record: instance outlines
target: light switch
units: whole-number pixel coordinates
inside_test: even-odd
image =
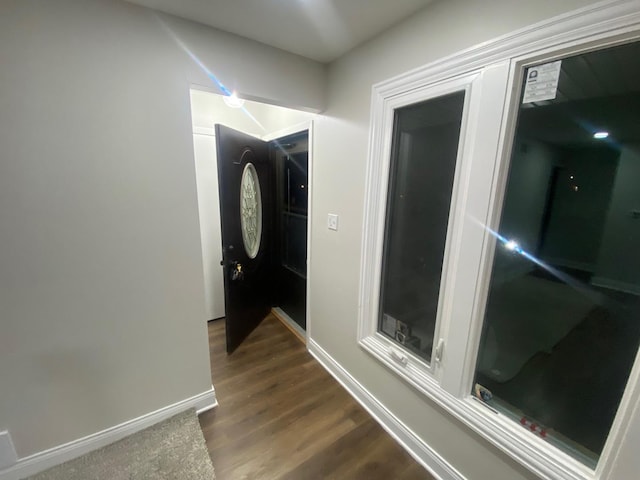
[[[328,214],[328,228],[331,230],[338,230],[338,215],[336,214]]]

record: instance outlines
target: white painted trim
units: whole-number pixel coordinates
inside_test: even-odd
[[[215,129],[213,126],[211,127],[195,126],[195,124],[192,128],[193,135],[194,134],[210,136],[216,137],[215,136]]]
[[[594,276],[591,280],[592,285],[605,288],[619,291],[635,295],[640,295],[640,285],[635,284],[627,282],[623,282],[605,277],[598,276]]]
[[[272,309],[279,318],[279,319],[287,324],[289,328],[295,331],[302,338],[306,338],[306,332],[283,310],[279,307],[273,307]]]
[[[313,340],[309,340],[308,345],[309,351],[314,357],[351,395],[410,455],[436,478],[440,480],[465,480],[465,477],[429,446],[405,424],[394,415],[381,403],[344,368]]]
[[[372,87],[384,96],[392,96],[412,88],[422,87],[427,79],[431,83],[465,73],[492,63],[499,62],[556,46],[563,43],[574,42],[584,43],[635,30],[635,26],[640,20],[640,2],[636,0],[605,0],[568,13],[557,16],[523,28],[453,54],[378,83]]]
[[[307,121],[290,126],[286,127],[277,131],[266,134],[260,138],[264,141],[271,141],[283,137],[303,132],[312,129],[312,121]]]
[[[314,142],[315,138],[314,129],[314,122],[312,120],[308,122],[308,178],[307,183],[308,187],[307,210],[307,268],[306,266],[307,273],[306,277],[307,281],[306,302],[306,327],[305,332],[307,345],[311,338],[311,327],[312,323],[311,319],[310,296],[312,285],[311,265],[312,241],[313,210],[314,176],[315,155],[314,154]]]
[[[35,474],[103,447],[153,425],[191,408],[195,408],[198,414],[211,409],[218,405],[213,384],[211,389],[176,403],[87,436],[20,459],[15,465],[0,471],[0,480],[18,480]]]

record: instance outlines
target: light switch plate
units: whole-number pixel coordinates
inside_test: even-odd
[[[328,229],[337,231],[338,229],[338,215],[336,214],[328,214]]]

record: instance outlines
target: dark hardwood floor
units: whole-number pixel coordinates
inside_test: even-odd
[[[273,316],[269,316],[231,356],[226,355],[224,320],[209,322],[209,336],[213,382],[219,403],[218,407],[200,416],[200,421],[216,472],[217,480],[266,479],[308,480],[313,479],[402,479],[434,479],[400,447],[311,356],[301,342]]]

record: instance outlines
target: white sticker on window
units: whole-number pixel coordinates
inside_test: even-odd
[[[523,103],[529,103],[552,99],[556,98],[558,84],[561,68],[561,61],[549,63],[528,68],[526,74],[525,91],[524,89]]]

